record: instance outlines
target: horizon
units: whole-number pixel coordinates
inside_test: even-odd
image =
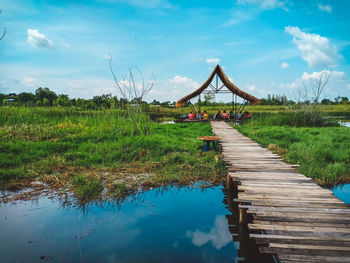
[[[344,0],[330,1],[252,0],[222,1],[183,1],[151,0],[146,2],[139,0],[96,0],[86,4],[83,0],[57,2],[50,0],[44,2],[32,0],[4,0],[0,17],[0,28],[7,27],[7,34],[0,42],[0,93],[34,92],[38,87],[46,87],[58,94],[67,94],[72,98],[91,98],[96,95],[109,94],[120,97],[109,69],[107,60],[110,54],[113,58],[113,67],[120,80],[126,75],[129,65],[137,65],[147,80],[154,73],[157,81],[145,101],[176,101],[193,91],[203,84],[217,64],[221,65],[225,73],[238,88],[258,98],[266,98],[268,94],[286,95],[288,99],[295,100],[295,86],[310,82],[320,76],[321,72],[328,72],[331,78],[321,98],[333,99],[338,96],[350,97],[349,63],[350,51],[350,41],[349,36],[350,23],[347,13],[350,3]],[[225,101],[225,97],[217,96],[216,101]]]

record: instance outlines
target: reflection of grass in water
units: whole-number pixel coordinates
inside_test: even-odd
[[[302,127],[278,126],[269,126],[265,120],[259,124],[259,120],[236,127],[239,131],[255,140],[264,146],[268,147],[272,150],[283,156],[284,160],[290,163],[297,163],[301,165],[300,172],[316,180],[322,185],[332,186],[339,183],[350,182],[350,165],[349,161],[350,151],[350,136],[349,129],[345,127]]]
[[[85,200],[87,196],[94,196],[93,192],[100,193],[99,184],[103,184],[109,192],[118,196],[125,192],[122,186],[132,190],[140,186],[150,187],[173,183],[178,184],[190,184],[199,180],[208,180],[212,182],[221,182],[224,169],[222,161],[214,151],[206,153],[201,152],[202,143],[195,139],[199,136],[211,135],[210,125],[206,123],[174,124],[153,124],[146,115],[133,109],[126,111],[113,110],[97,111],[83,111],[67,108],[28,108],[0,107],[0,181],[3,187],[25,181],[29,182],[38,179],[53,187],[69,186],[71,181],[75,194],[80,198]]]

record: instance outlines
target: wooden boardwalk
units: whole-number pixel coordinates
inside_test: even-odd
[[[211,122],[214,134],[223,138],[220,142],[224,159],[228,165],[229,179],[237,185],[238,194],[234,202],[239,202],[240,218],[242,223],[247,223],[251,239],[255,240],[261,253],[273,254],[281,262],[350,262],[350,205],[344,203],[334,196],[332,192],[319,186],[312,180],[299,173],[295,166],[283,162],[282,158],[241,134],[224,122]]]

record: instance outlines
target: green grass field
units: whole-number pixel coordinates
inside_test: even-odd
[[[72,189],[80,200],[88,200],[96,198],[101,198],[103,189],[107,189],[107,195],[116,197],[139,188],[158,186],[168,184],[190,184],[201,180],[217,183],[221,182],[225,177],[224,165],[217,152],[213,151],[206,153],[201,152],[202,143],[195,138],[199,136],[211,135],[210,123],[172,124],[160,124],[152,123],[144,113],[135,114],[132,108],[128,113],[115,110],[97,111],[79,111],[68,108],[32,108],[0,107],[0,181],[2,188],[13,189],[21,185],[28,186],[33,181],[38,180],[47,184],[53,188],[67,188]]]

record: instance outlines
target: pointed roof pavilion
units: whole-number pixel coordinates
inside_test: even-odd
[[[253,96],[241,90],[231,82],[225,74],[222,69],[218,64],[215,68],[209,77],[202,85],[202,86],[190,94],[182,98],[176,103],[176,107],[180,107],[184,106],[185,103],[194,97],[195,97],[201,94],[205,89],[209,87],[209,84],[215,93],[219,93],[223,86],[224,86],[230,91],[234,94],[250,102],[251,105],[258,105],[260,102],[260,100]],[[217,75],[220,79],[223,84],[220,88],[212,86],[211,83],[215,75]]]

